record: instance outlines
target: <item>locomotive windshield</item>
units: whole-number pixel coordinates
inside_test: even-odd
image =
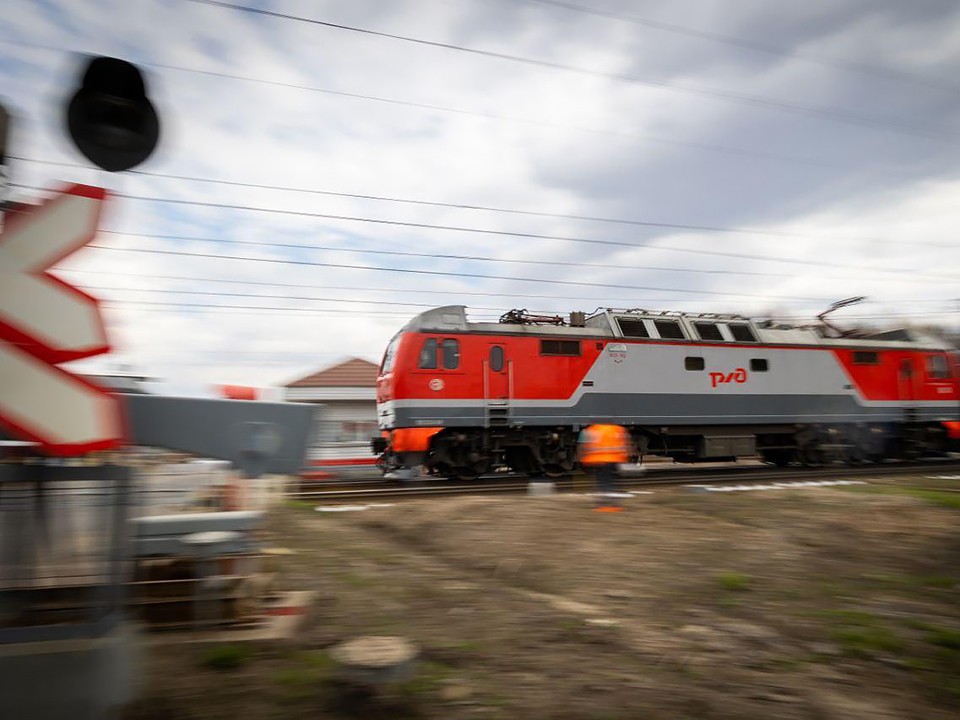
[[[396,335],[390,342],[387,347],[381,364],[380,373],[383,374],[389,373],[392,369],[398,343],[400,336]]]

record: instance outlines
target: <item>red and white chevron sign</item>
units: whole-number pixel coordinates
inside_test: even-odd
[[[37,208],[8,214],[0,236],[0,424],[14,435],[40,444],[42,450],[52,455],[74,455],[114,447],[122,441],[122,427],[119,401],[104,390],[56,365],[110,351],[97,300],[47,272],[55,264],[94,239],[106,193],[104,189],[75,184]]]

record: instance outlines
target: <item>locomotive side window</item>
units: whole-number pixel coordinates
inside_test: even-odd
[[[755,358],[750,360],[750,370],[753,372],[767,372],[769,368],[769,364],[767,359]]]
[[[940,355],[935,355],[926,357],[926,372],[929,379],[950,379],[951,375],[946,356]]]
[[[460,351],[459,350],[459,342],[455,339],[448,338],[441,341],[443,369],[454,370],[458,368]]]
[[[717,324],[704,322],[695,322],[694,325],[698,335],[701,340],[718,341],[723,341],[723,337]]]
[[[741,323],[730,323],[728,326],[735,340],[739,342],[757,342],[757,339],[749,325]]]
[[[622,333],[624,337],[630,337],[649,338],[649,334],[643,321],[641,320],[626,318],[618,318],[617,321]]]
[[[685,369],[688,371],[701,371],[705,369],[705,362],[703,357],[689,356],[685,358]]]
[[[424,341],[421,349],[418,361],[418,368],[423,369],[437,369],[437,340],[434,338],[429,338]]]
[[[683,331],[678,322],[670,320],[656,320],[654,323],[661,339],[684,339]]]
[[[490,369],[495,372],[502,372],[504,365],[504,349],[500,346],[494,346],[490,348],[489,365]]]
[[[580,341],[560,340],[540,340],[540,354],[554,356],[571,356],[576,357],[581,355]]]
[[[879,364],[879,360],[878,353],[870,351],[853,351],[853,364],[858,365],[875,365]]]

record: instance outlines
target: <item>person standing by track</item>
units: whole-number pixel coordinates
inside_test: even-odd
[[[613,494],[617,491],[616,483],[618,475],[619,465],[628,461],[629,434],[624,427],[613,424],[592,424],[582,431],[579,439],[581,465],[594,476],[597,495],[597,511],[618,511],[623,509]]]

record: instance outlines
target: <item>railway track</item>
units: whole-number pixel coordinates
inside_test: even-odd
[[[858,479],[910,475],[919,472],[960,472],[960,459],[939,459],[925,462],[905,462],[849,467],[801,468],[774,468],[762,465],[748,468],[714,468],[709,471],[684,469],[660,469],[648,472],[643,477],[622,477],[618,486],[625,492],[653,487],[686,485],[792,483],[798,483],[836,479]],[[468,483],[437,480],[423,480],[400,485],[379,480],[361,486],[357,481],[323,489],[297,491],[289,494],[290,499],[316,502],[323,504],[364,503],[391,500],[413,499],[421,497],[492,494],[514,494],[527,492],[531,480],[523,475],[494,479],[483,479]],[[591,478],[581,474],[553,480],[558,493],[593,491]]]

